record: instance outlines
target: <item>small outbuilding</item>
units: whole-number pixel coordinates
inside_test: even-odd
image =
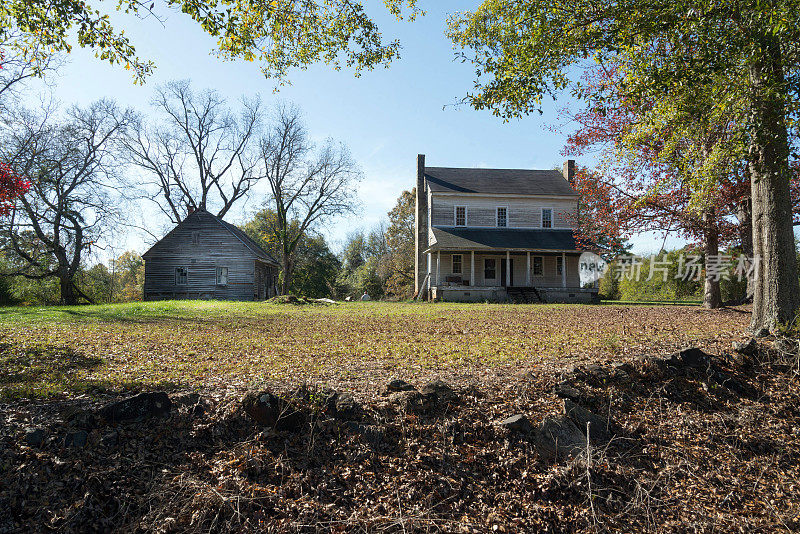
[[[170,232],[143,254],[145,262],[144,300],[181,299],[262,300],[275,296],[279,263],[236,226],[226,222],[203,209],[199,209],[190,214]]]

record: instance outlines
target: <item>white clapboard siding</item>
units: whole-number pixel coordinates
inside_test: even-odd
[[[430,198],[431,224],[435,226],[455,226],[454,211],[455,206],[467,206],[467,227],[496,227],[496,207],[507,207],[508,228],[541,228],[541,218],[542,208],[553,208],[553,228],[570,228],[574,220],[574,214],[577,209],[577,202],[573,199],[555,199],[528,197],[490,197],[473,194],[455,195],[450,194],[446,195],[432,194]]]

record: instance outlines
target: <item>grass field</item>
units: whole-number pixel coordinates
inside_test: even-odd
[[[726,349],[747,325],[748,315],[741,310],[706,311],[691,307],[626,306],[362,303],[305,305],[192,301],[174,301],[95,306],[0,309],[0,395],[8,398],[146,387],[244,387],[263,380],[278,380],[288,383],[328,381],[357,390],[380,383],[390,376],[408,377],[477,374],[491,378],[568,365],[584,359],[619,359],[671,350],[687,344]]]

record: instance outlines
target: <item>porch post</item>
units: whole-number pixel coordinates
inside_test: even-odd
[[[440,274],[441,252],[437,250],[436,265],[436,286],[440,286]]]
[[[426,273],[428,276],[428,289],[432,285],[432,281],[431,277],[432,273],[432,253],[428,251],[427,256],[427,269]]]
[[[531,259],[530,252],[529,250],[526,254],[527,259],[526,264],[526,286],[530,287],[531,285]]]
[[[564,252],[562,252],[562,284],[562,288],[566,288],[566,269],[567,271],[566,257]]]
[[[511,270],[510,255],[510,251],[506,251],[506,279],[507,287],[511,286]]]
[[[475,271],[475,250],[471,251],[471,262],[470,281],[472,286],[476,286]]]

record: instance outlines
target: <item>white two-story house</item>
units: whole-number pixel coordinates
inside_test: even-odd
[[[581,288],[579,272],[579,257],[582,251],[577,248],[573,233],[578,207],[578,196],[571,184],[575,171],[575,160],[565,162],[564,171],[426,167],[424,155],[419,155],[416,191],[416,257],[415,288],[421,295],[434,300],[460,301],[589,302],[597,297],[597,288]]]

